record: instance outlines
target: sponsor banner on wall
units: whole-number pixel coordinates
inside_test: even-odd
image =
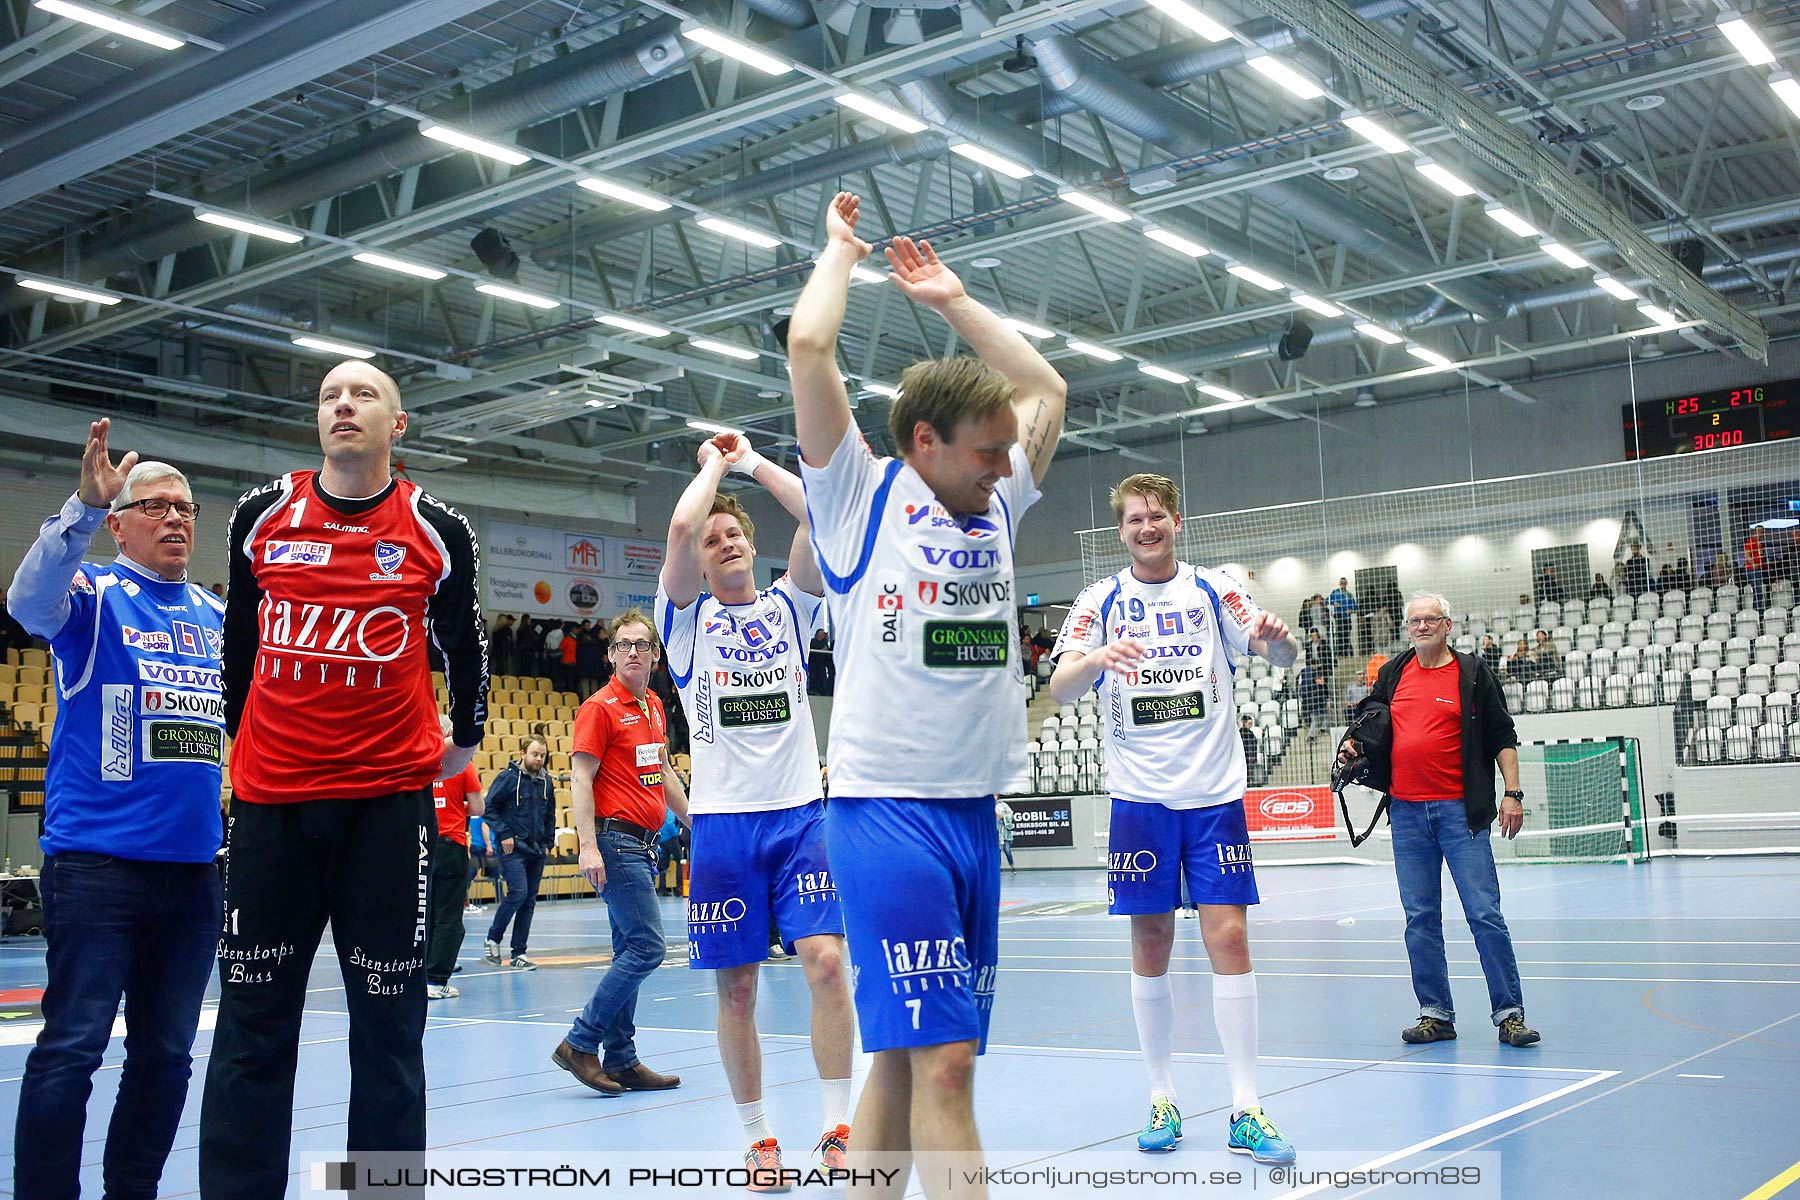
[[[1337,837],[1336,811],[1330,787],[1325,786],[1297,786],[1297,787],[1249,789],[1245,799],[1246,818],[1253,842],[1328,841]]]
[[[662,543],[601,536],[581,532],[503,522],[489,522],[482,551],[486,588],[486,606],[492,613],[509,612],[577,618],[606,618],[632,606],[650,608],[663,555]]]
[[[1025,800],[1008,798],[1006,802],[1012,809],[1014,817],[1014,849],[1051,848],[1068,848],[1074,845],[1071,802],[1067,799]]]

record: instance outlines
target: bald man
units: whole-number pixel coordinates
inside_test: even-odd
[[[283,476],[241,498],[231,520],[229,597],[224,618],[222,693],[232,748],[219,1011],[201,1115],[200,1184],[206,1200],[279,1197],[286,1191],[299,1032],[312,960],[328,921],[342,972],[349,1023],[348,1151],[423,1152],[426,1128],[422,1040],[427,1004],[424,970],[428,860],[435,829],[431,783],[462,774],[483,738],[487,670],[474,533],[461,515],[390,472],[392,451],[408,424],[394,379],[366,363],[352,360],[331,369],[320,386],[317,416],[323,467]],[[442,734],[427,655],[428,639],[443,655],[451,732]]]

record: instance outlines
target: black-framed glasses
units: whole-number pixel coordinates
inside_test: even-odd
[[[613,649],[627,653],[635,653],[647,655],[655,649],[655,643],[649,640],[641,639],[617,640],[611,643]]]
[[[119,506],[118,511],[135,508],[141,510],[145,516],[153,520],[165,519],[172,507],[183,521],[194,521],[201,507],[197,503],[190,501],[174,501],[158,498],[148,498]]]
[[[1408,627],[1425,628],[1432,628],[1448,620],[1446,616],[1425,616],[1407,618],[1406,623]]]

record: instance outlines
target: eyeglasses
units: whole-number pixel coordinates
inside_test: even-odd
[[[1429,628],[1434,627],[1449,620],[1446,616],[1409,617],[1406,621],[1407,627],[1420,628]]]
[[[133,508],[140,509],[145,516],[153,520],[165,519],[172,507],[182,520],[190,522],[196,519],[200,507],[197,503],[189,501],[173,501],[157,498],[149,498],[119,506],[115,511],[120,512]]]
[[[651,641],[642,639],[633,640],[616,640],[611,644],[613,650],[625,653],[649,654],[655,647],[655,643]]]

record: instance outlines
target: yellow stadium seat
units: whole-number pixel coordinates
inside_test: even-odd
[[[0,686],[15,685],[18,681],[18,665],[10,662],[0,667]]]
[[[20,665],[26,667],[47,668],[49,664],[48,653],[41,649],[27,648],[20,651]]]
[[[19,668],[18,685],[37,687],[45,684],[48,672],[44,666],[24,666]]]
[[[12,707],[12,715],[15,723],[22,726],[37,727],[44,723],[44,714],[41,706],[34,704],[19,704]]]

